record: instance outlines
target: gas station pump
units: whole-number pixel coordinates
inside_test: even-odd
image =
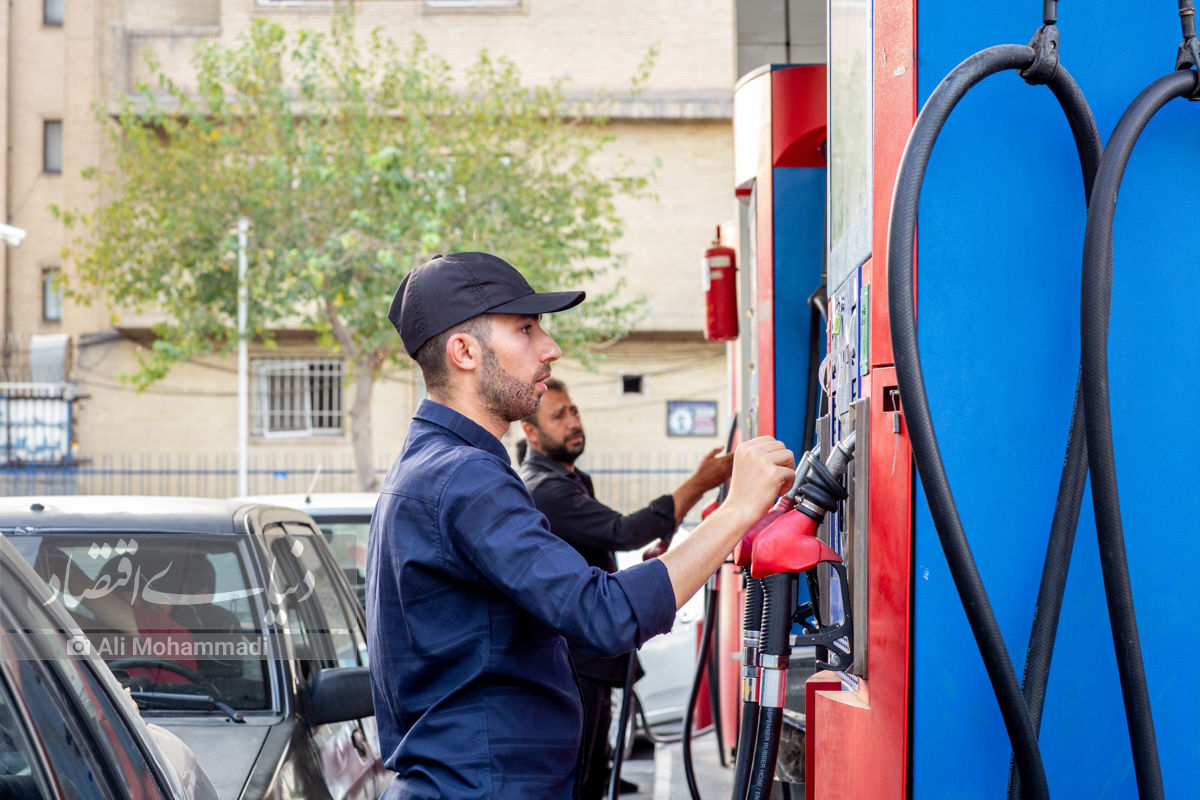
[[[1071,6],[1060,36],[1055,3],[1047,1],[1031,42],[1036,4],[984,5],[941,0],[829,0],[829,59],[820,83],[801,79],[808,67],[771,67],[746,76],[735,91],[736,190],[740,198],[743,307],[734,383],[743,436],[772,433],[818,465],[848,436],[857,444],[840,485],[847,496],[827,510],[817,538],[782,534],[799,512],[781,510],[744,540],[734,559],[756,577],[722,609],[721,651],[741,658],[743,687],[722,685],[723,699],[758,699],[757,714],[725,706],[726,742],[743,741],[767,697],[803,713],[805,796],[871,798],[988,796],[1149,797],[1185,795],[1200,782],[1200,755],[1188,744],[1200,704],[1189,686],[1200,638],[1179,634],[1200,581],[1193,496],[1200,431],[1182,422],[1200,413],[1200,340],[1191,321],[1200,283],[1194,232],[1200,224],[1194,177],[1200,169],[1200,126],[1194,108],[1174,98],[1200,99],[1200,58],[1192,0],[1178,0],[1182,26],[1161,10],[1107,0]],[[777,629],[769,652],[752,665],[758,581],[810,587],[817,620],[852,620],[854,645],[800,685],[776,672],[765,692],[762,674],[781,665]],[[823,235],[789,237],[789,225],[806,231],[813,206],[787,194],[799,181],[776,163],[798,141],[819,141]],[[805,300],[827,285],[819,417],[796,385],[812,364]],[[769,737],[735,765],[750,797],[769,789]],[[754,559],[763,542],[788,540],[788,560]],[[817,106],[820,121],[790,129],[781,120]],[[1025,652],[1025,674],[1018,681],[1012,657]],[[803,570],[811,556],[828,557],[821,567]]]

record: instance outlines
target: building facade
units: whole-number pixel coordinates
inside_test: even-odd
[[[14,0],[0,19],[7,54],[3,60],[5,175],[0,187],[5,222],[27,232],[20,246],[3,248],[4,383],[7,397],[21,399],[29,384],[58,384],[57,421],[66,413],[67,433],[34,453],[32,433],[12,433],[39,415],[27,404],[6,401],[7,465],[12,466],[64,457],[102,472],[144,463],[161,475],[158,484],[127,487],[94,479],[66,488],[77,491],[124,489],[221,494],[224,486],[195,484],[191,472],[226,472],[237,447],[236,360],[211,356],[180,364],[163,380],[138,393],[118,377],[136,369],[139,349],[149,346],[153,335],[139,318],[117,318],[101,303],[81,306],[62,294],[62,280],[72,280],[72,265],[62,257],[71,235],[48,209],[89,209],[95,201],[84,168],[112,169],[98,112],[151,78],[143,54],[150,51],[178,85],[193,85],[192,54],[201,39],[231,44],[260,16],[289,28],[326,29],[335,4],[318,0]],[[733,219],[731,101],[735,70],[734,5],[727,0],[587,3],[571,0],[359,0],[355,4],[359,31],[378,28],[400,44],[416,33],[457,68],[471,63],[482,49],[514,60],[528,86],[568,76],[567,92],[578,97],[621,96],[651,46],[658,50],[654,68],[636,97],[606,102],[615,141],[609,148],[644,168],[659,165],[651,196],[622,203],[628,231],[616,249],[628,256],[625,277],[630,292],[647,297],[647,314],[631,337],[602,346],[594,371],[567,360],[558,367],[585,413],[593,465],[624,463],[669,483],[703,451],[724,443],[728,427],[726,345],[704,342],[700,258],[717,225]],[[320,468],[317,490],[353,488],[343,362],[304,331],[289,331],[271,351],[251,344],[249,445],[254,492],[300,490],[296,482]],[[387,372],[374,388],[375,463],[383,470],[395,454],[422,389],[408,365]]]

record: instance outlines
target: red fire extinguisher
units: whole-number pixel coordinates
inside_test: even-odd
[[[705,339],[712,342],[735,340],[738,335],[738,321],[736,281],[736,258],[734,249],[720,245],[720,227],[718,226],[712,246],[705,251],[703,262],[703,282],[706,310]]]

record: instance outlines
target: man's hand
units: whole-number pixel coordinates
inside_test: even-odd
[[[702,493],[718,486],[729,478],[733,469],[734,456],[732,452],[718,457],[723,448],[719,447],[712,450],[704,456],[690,478],[701,488]]]
[[[782,443],[770,436],[761,436],[740,444],[734,452],[734,462],[729,491],[722,508],[736,509],[748,517],[747,527],[761,517],[780,494],[787,491],[794,479],[794,456]]]
[[[727,480],[732,472],[734,460],[734,453],[718,456],[723,448],[718,447],[707,453],[690,477],[671,493],[674,501],[676,523],[681,522],[689,511],[701,498],[705,493]]]
[[[717,569],[739,539],[768,509],[777,496],[789,488],[795,477],[793,454],[782,443],[770,436],[762,436],[743,443],[735,450],[729,493],[724,502],[680,544],[661,556],[660,561],[667,567],[678,609],[692,596]]]

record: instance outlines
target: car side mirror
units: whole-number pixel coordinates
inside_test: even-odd
[[[312,681],[309,690],[309,702],[312,726],[374,716],[371,681],[368,667],[341,667],[321,670]]]

